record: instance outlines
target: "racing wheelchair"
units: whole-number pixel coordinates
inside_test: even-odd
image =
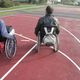
[[[49,28],[51,27],[44,27],[45,34],[42,40],[43,45],[47,46],[52,48],[54,52],[57,52],[59,48],[59,42],[58,35],[57,35],[55,30],[55,26],[53,27]],[[41,43],[40,39],[41,41],[40,32],[39,30],[37,38],[37,42],[36,51],[39,52],[41,44]]]
[[[6,57],[9,59],[11,59],[15,56],[16,52],[16,38],[14,32],[15,34],[15,30],[11,27],[13,26],[6,26],[8,33],[12,35],[13,37],[13,39],[3,38],[5,37],[0,36],[0,40],[1,38],[0,43],[4,44],[3,45],[3,48],[1,52],[4,53],[5,53]]]

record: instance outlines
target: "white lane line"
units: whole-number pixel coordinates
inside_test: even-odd
[[[10,69],[0,80],[2,80],[15,68],[27,55],[35,48],[37,44],[35,44],[23,57]],[[80,67],[69,57],[65,54],[59,50],[58,52],[62,54],[64,56],[73,64],[74,64],[74,65],[80,72]],[[30,38],[23,36],[20,34],[20,35],[16,33],[17,35],[23,38],[28,39],[29,39],[34,42],[38,42]]]
[[[73,37],[77,40],[78,43],[80,43],[80,40],[73,34],[65,28],[61,26],[60,27],[67,32]]]
[[[60,53],[70,61],[74,64],[76,68],[80,71],[80,67],[68,56],[66,54],[59,50],[58,52]]]
[[[35,45],[21,58],[21,59],[16,62],[16,64],[11,67],[3,76],[3,77],[0,78],[0,80],[3,80],[13,71],[14,67],[15,69],[17,65],[18,66],[21,61],[34,49],[37,45],[36,43]]]
[[[80,72],[80,67],[68,56],[66,54],[59,50],[58,52],[68,59]],[[37,41],[30,38],[24,36],[20,36],[21,37],[26,38],[24,39],[29,39],[34,42],[38,42]],[[19,36],[19,33],[18,35]]]
[[[11,69],[1,78],[0,79],[1,80],[2,80],[7,76],[9,75],[7,74],[11,74],[10,73],[22,60],[35,48],[37,44],[36,44],[23,56]],[[71,62],[73,63],[76,68],[80,71],[80,67],[70,58],[65,54],[59,50],[58,52],[62,54],[64,56]],[[62,27],[61,28],[67,32],[72,36],[80,43],[80,40],[69,31],[66,29]],[[16,33],[15,32],[16,35],[26,39],[29,39],[34,42],[38,42],[30,38],[20,35]],[[7,12],[5,11],[0,11],[3,12]],[[8,9],[7,11],[9,11]],[[18,8],[18,10],[19,10],[19,9]],[[14,10],[13,9],[13,11],[14,11]],[[32,49],[32,50],[31,51],[31,49]]]
[[[37,43],[38,42],[30,38],[26,37],[21,34],[15,33],[16,35],[25,39],[32,41]]]
[[[21,42],[29,42],[31,40],[21,40]]]

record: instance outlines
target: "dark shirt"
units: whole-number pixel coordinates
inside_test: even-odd
[[[56,25],[57,23],[55,19],[54,20],[54,16],[50,15],[46,15],[44,16],[39,19],[35,29],[35,34],[37,37],[39,30],[41,34],[45,35],[44,29],[45,25],[47,28],[47,26],[52,27],[54,27],[55,24],[56,28],[56,34],[59,34],[59,25]]]

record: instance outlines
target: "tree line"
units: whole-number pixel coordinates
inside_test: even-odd
[[[17,5],[19,5],[21,3],[25,3],[38,4],[42,4],[48,1],[46,0],[0,0],[0,7],[4,7],[2,8],[7,7],[11,7]]]
[[[18,4],[25,2],[23,3],[36,4],[43,4],[47,2],[47,0],[0,0],[0,7],[11,7],[16,5],[20,5]],[[78,0],[61,0],[60,4],[73,5],[74,5],[74,2]],[[56,4],[58,3],[57,0],[51,0],[55,2],[53,3]],[[78,5],[80,5],[80,2],[78,2]]]

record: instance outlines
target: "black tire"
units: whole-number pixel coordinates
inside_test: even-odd
[[[39,31],[37,41],[36,52],[39,52],[40,46],[40,33]]]
[[[15,56],[16,52],[16,38],[14,39],[7,39],[5,43],[5,53],[7,58],[10,59],[11,59]]]
[[[56,52],[59,50],[59,41],[57,36],[55,36],[56,41],[55,42],[53,51]]]

